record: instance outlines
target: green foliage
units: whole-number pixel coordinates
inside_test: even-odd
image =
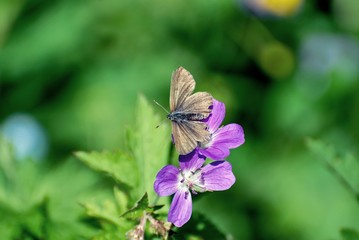
[[[156,195],[153,189],[153,184],[157,173],[168,161],[170,146],[170,131],[167,124],[163,124],[158,128],[155,127],[160,123],[161,118],[155,114],[153,109],[142,95],[140,95],[136,112],[135,125],[127,130],[127,140],[128,150],[110,152],[106,151],[100,152],[76,152],[75,156],[90,167],[97,171],[105,172],[118,182],[125,184],[125,187],[131,188],[131,192],[132,200],[136,200],[142,196],[144,192],[148,193],[150,199],[154,201]]]
[[[135,125],[133,129],[128,131],[128,141],[130,149],[136,160],[140,175],[141,180],[138,186],[140,197],[144,192],[148,192],[149,199],[154,199],[156,196],[153,190],[153,185],[157,172],[168,163],[171,140],[170,130],[167,123],[162,123],[160,127],[156,128],[166,116],[161,117],[154,113],[153,107],[147,101],[144,96],[140,95],[138,99],[138,104],[136,110],[136,114]]]
[[[136,118],[134,126],[127,131],[127,150],[110,152],[106,151],[100,152],[76,152],[75,156],[94,170],[105,173],[115,180],[119,184],[114,189],[114,199],[107,199],[99,206],[93,203],[83,203],[86,213],[91,217],[98,220],[101,224],[101,233],[96,235],[96,239],[108,239],[115,236],[123,236],[143,218],[148,214],[152,214],[161,208],[160,206],[151,207],[148,200],[155,201],[156,195],[153,189],[153,185],[157,172],[168,162],[171,141],[170,140],[170,132],[167,124],[163,124],[160,128],[156,128],[161,118],[155,114],[153,109],[144,97],[140,95],[136,112]],[[142,192],[142,196],[137,202],[134,207],[128,210],[128,203],[134,203],[141,195]]]
[[[122,215],[122,217],[133,220],[140,219],[143,215],[146,210],[150,208],[149,207],[148,196],[146,192],[141,199],[136,203],[134,207],[127,211]]]
[[[310,150],[317,154],[318,157],[327,164],[327,165],[344,185],[352,192],[357,196],[359,202],[359,160],[354,157],[352,153],[348,152],[339,152],[335,147],[325,143],[323,141],[311,139],[307,139],[307,144]],[[341,229],[341,235],[343,240],[359,240],[359,234],[355,230],[349,229]]]
[[[129,202],[128,196],[122,191],[116,187],[114,187],[114,195],[117,206],[118,211],[121,212],[123,212],[128,209],[127,208],[129,205],[128,200]]]
[[[153,183],[157,173],[168,161],[170,145],[170,132],[167,124],[163,124],[158,128],[155,127],[160,123],[161,118],[155,114],[152,107],[142,95],[139,95],[138,104],[136,111],[136,115],[135,124],[132,128],[127,130],[127,141],[129,149],[121,151],[107,152],[109,151],[97,152],[76,152],[75,155],[82,161],[95,170],[104,172],[120,183],[122,183],[131,188],[131,194],[133,194],[133,200],[139,198],[144,192],[148,192],[150,199],[154,199],[155,195],[153,188]]]
[[[135,220],[140,218],[143,216],[144,212],[150,214],[162,208],[163,206],[164,205],[150,206],[149,203],[148,196],[146,192],[141,199],[137,202],[136,203],[134,207],[122,214],[122,217],[132,220]]]
[[[87,215],[92,218],[98,220],[96,221],[100,224],[101,230],[94,235],[94,239],[122,239],[125,235],[127,231],[131,228],[132,224],[119,217],[121,210],[124,206],[118,204],[114,201],[109,200],[111,199],[106,199],[101,202],[101,204],[90,202],[83,203],[82,205],[85,209]]]
[[[359,233],[357,231],[350,229],[342,229],[341,232],[342,240],[359,240]]]
[[[109,175],[115,180],[119,183],[125,184],[129,187],[134,188],[138,185],[138,179],[139,175],[136,166],[136,164],[132,156],[124,152],[119,151],[113,152],[104,151],[102,152],[89,152],[91,153],[83,152],[76,152],[75,156],[86,164],[94,170],[104,172]]]
[[[80,221],[82,210],[77,202],[86,197],[89,192],[96,194],[93,187],[98,180],[92,173],[80,168],[76,161],[70,160],[53,169],[45,166],[45,165],[28,160],[16,163],[11,153],[11,147],[4,139],[0,137],[0,217],[0,233],[1,239],[7,240],[18,239],[48,239],[52,240],[63,239],[78,239],[91,235],[93,231],[91,228]]]
[[[309,148],[320,157],[320,160],[323,160],[334,172],[343,183],[357,196],[359,201],[359,160],[353,156],[350,152],[341,153],[333,146],[326,144],[319,140],[308,139],[307,142]]]

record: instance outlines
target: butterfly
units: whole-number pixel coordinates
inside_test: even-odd
[[[210,141],[211,135],[207,128],[207,124],[201,120],[208,118],[211,112],[210,106],[212,105],[213,98],[208,92],[197,92],[193,94],[192,93],[195,87],[195,81],[192,75],[187,70],[182,67],[180,67],[174,71],[172,75],[170,93],[170,112],[167,116],[168,119],[172,121],[172,134],[176,149],[181,156],[189,153],[195,149],[199,145],[205,145]]]

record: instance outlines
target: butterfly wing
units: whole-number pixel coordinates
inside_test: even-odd
[[[209,141],[211,136],[207,129],[207,125],[203,122],[197,121],[186,121],[188,122],[179,123],[173,122],[172,124],[173,136],[176,148],[180,155],[184,155],[189,153],[194,150],[197,146],[199,142],[206,145]]]
[[[195,82],[193,77],[187,70],[182,67],[179,67],[172,75],[171,85],[170,92],[170,110],[171,112],[175,111],[178,107],[179,106],[181,106],[186,99],[194,90],[195,86]]]
[[[189,135],[187,131],[183,131],[183,127],[181,127],[181,125],[175,122],[172,122],[172,132],[175,145],[177,151],[180,155],[184,155],[187,154],[193,150],[197,145],[197,143],[191,135]]]
[[[207,118],[211,112],[210,106],[213,104],[213,99],[211,95],[209,93],[205,92],[198,92],[186,98],[178,110],[184,113],[189,113],[202,115],[202,119]]]

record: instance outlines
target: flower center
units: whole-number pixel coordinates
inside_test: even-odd
[[[179,187],[184,190],[190,190],[194,193],[200,192],[204,192],[206,191],[202,177],[202,173],[201,169],[197,169],[196,171],[186,170],[182,170],[180,171],[179,180]]]

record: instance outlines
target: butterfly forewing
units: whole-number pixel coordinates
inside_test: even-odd
[[[170,94],[170,111],[172,112],[176,110],[186,99],[194,90],[195,86],[195,82],[192,75],[185,69],[181,67],[179,67],[172,75]]]
[[[205,92],[198,92],[186,98],[186,99],[178,110],[179,111],[186,113],[192,113],[199,114],[203,116],[203,119],[208,117],[208,116],[211,112],[210,105],[211,107],[213,99],[212,97],[209,93]]]
[[[187,132],[190,136],[190,138],[193,138],[196,142],[200,142],[205,145],[206,144],[207,144],[210,139],[211,135],[209,131],[207,129],[207,124],[203,122],[197,121],[189,121],[182,124],[181,123],[180,127],[183,131]]]

